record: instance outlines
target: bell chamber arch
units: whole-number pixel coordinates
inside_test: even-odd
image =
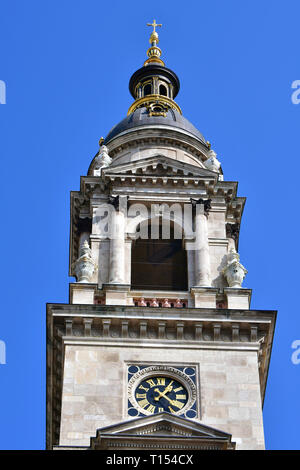
[[[156,223],[151,219],[144,222],[140,223],[137,229],[138,238],[133,241],[131,252],[131,288],[134,290],[154,290],[177,291],[188,291],[188,286],[187,255],[184,246],[184,241],[182,235],[179,239],[174,222],[170,221],[169,229],[163,226],[161,219]]]

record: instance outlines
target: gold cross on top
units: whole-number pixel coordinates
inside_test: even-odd
[[[155,34],[156,30],[155,28],[157,27],[161,27],[163,25],[161,24],[157,24],[155,19],[154,18],[153,23],[147,23],[147,26],[153,26],[153,31]]]

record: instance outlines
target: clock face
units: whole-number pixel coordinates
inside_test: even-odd
[[[188,391],[182,383],[167,376],[160,375],[147,378],[138,384],[135,391],[135,398],[139,406],[144,410],[151,414],[165,411],[172,413],[177,413],[184,408],[188,400]]]

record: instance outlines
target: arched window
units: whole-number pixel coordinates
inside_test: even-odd
[[[164,85],[160,85],[159,88],[159,94],[163,96],[167,96],[167,89]]]
[[[186,252],[183,246],[183,239],[174,239],[174,225],[171,223],[169,239],[162,239],[162,225],[159,226],[159,238],[155,239],[151,238],[151,225],[148,223],[148,239],[139,238],[133,242],[131,262],[131,288],[134,290],[160,290],[183,291],[188,290],[187,271],[187,259]]]
[[[144,96],[146,96],[152,94],[152,88],[151,84],[148,84],[144,86]]]

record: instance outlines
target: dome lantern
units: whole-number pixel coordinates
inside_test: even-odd
[[[177,75],[171,70],[165,67],[164,63],[161,59],[161,49],[157,46],[159,39],[156,27],[162,27],[154,19],[152,24],[148,23],[147,26],[154,26],[149,41],[151,45],[147,52],[148,58],[144,63],[144,66],[136,71],[132,76],[129,83],[129,90],[135,101],[130,107],[128,111],[128,115],[141,107],[146,107],[149,111],[150,115],[166,116],[169,109],[173,109],[182,114],[180,107],[175,103],[174,99],[179,92],[180,84]]]

